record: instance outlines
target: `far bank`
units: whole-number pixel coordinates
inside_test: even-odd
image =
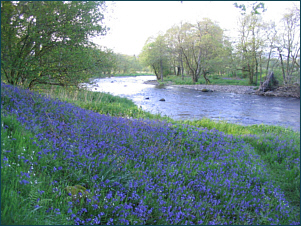
[[[230,93],[245,94],[251,94],[263,96],[287,97],[291,97],[300,99],[300,85],[298,84],[287,85],[285,86],[280,86],[276,89],[272,91],[268,91],[264,92],[259,90],[258,86],[235,85],[230,85],[222,84],[224,85],[210,84],[197,84],[193,85],[179,84],[176,82],[168,80],[162,83],[163,82],[159,82],[156,80],[150,80],[145,82],[145,84],[151,84],[156,85],[163,84],[171,86],[190,89],[199,90],[204,92],[208,92],[213,91]]]

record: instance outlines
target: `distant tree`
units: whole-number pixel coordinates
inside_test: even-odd
[[[279,55],[280,60],[283,79],[284,84],[292,83],[292,77],[293,73],[297,72],[297,81],[300,80],[300,9],[295,7],[288,10],[288,12],[283,15],[282,22],[282,30],[280,33],[279,31],[277,48]]]
[[[159,81],[161,79],[163,82],[163,72],[164,70],[168,70],[169,66],[168,61],[169,63],[168,54],[168,46],[163,36],[159,35],[156,39],[150,38],[147,41],[139,57],[140,60],[142,64],[143,65],[152,67],[151,68]]]
[[[182,26],[182,32],[184,39],[183,43],[181,44],[181,48],[185,64],[188,68],[192,77],[193,82],[198,82],[198,79],[201,73],[208,84],[210,81],[207,77],[207,75],[210,71],[219,55],[223,44],[223,32],[221,28],[216,24],[209,19],[206,18],[194,25],[187,23]]]
[[[181,44],[182,44],[184,40],[181,32],[182,22],[180,26],[174,26],[167,30],[164,36],[166,38],[170,56],[170,61],[171,67],[175,75],[179,76],[180,74],[182,77],[183,80],[184,78],[184,67],[183,56],[181,48]]]
[[[272,55],[275,51],[276,47],[277,35],[277,28],[275,22],[270,22],[265,24],[264,31],[266,36],[265,43],[264,47],[267,49],[267,55],[266,65],[265,69],[267,75],[270,68],[270,64]]]
[[[86,70],[91,70],[97,62],[90,51],[93,46],[89,41],[89,37],[100,35],[105,35],[107,29],[100,23],[104,18],[102,12],[105,7],[105,3],[98,1],[1,1],[1,72],[3,76],[2,80],[14,85],[20,84],[32,88],[37,84],[46,84],[66,86],[67,85],[75,85],[87,78]]]
[[[118,71],[120,73],[126,74],[131,73],[135,73],[138,71],[142,70],[142,67],[139,61],[135,55],[131,56],[124,54],[118,54],[120,53],[116,54],[116,58],[117,62],[116,61],[117,66],[116,71]]]
[[[222,46],[220,46],[218,54],[211,62],[209,70],[213,73],[221,75],[227,74],[229,75],[236,76],[237,64],[237,57],[234,52],[234,47],[233,45],[228,38],[224,36],[222,43]]]
[[[99,74],[100,77],[102,73],[103,74],[108,74],[109,76],[116,71],[117,65],[117,58],[115,53],[110,49],[105,47],[99,47],[93,49],[94,51],[94,58],[93,58],[96,62],[91,69],[90,75],[93,76],[93,72],[94,74]]]
[[[249,6],[246,7],[244,4],[240,5],[236,3],[234,5],[241,10],[242,17],[240,18],[239,23],[240,42],[237,46],[241,53],[241,69],[243,73],[244,77],[249,77],[249,84],[254,84],[254,78],[256,75],[256,79],[255,83],[257,83],[258,68],[260,55],[260,48],[263,44],[263,37],[260,33],[264,30],[262,29],[263,25],[259,10],[265,12],[266,10],[263,3],[254,2]]]

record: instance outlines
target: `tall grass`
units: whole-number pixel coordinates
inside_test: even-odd
[[[46,158],[43,162],[39,162],[40,154],[42,150],[42,143],[38,141],[33,133],[24,128],[19,121],[17,121],[15,116],[1,114],[1,225],[53,225],[70,224],[67,215],[63,213],[67,210],[65,206],[61,205],[63,200],[54,192],[56,186],[53,183],[53,177],[42,173],[45,166],[51,167],[49,163],[53,164],[52,158]]]
[[[48,94],[50,98],[15,87],[1,84],[2,109],[1,114],[1,162],[1,200],[7,200],[1,203],[2,223],[17,224],[24,222],[30,224],[147,224],[157,225],[168,224],[300,224],[300,211],[295,210],[299,203],[292,200],[299,196],[295,193],[301,188],[298,182],[300,175],[300,135],[289,130],[285,132],[283,128],[258,126],[240,128],[233,125],[224,125],[208,121],[181,122],[136,118],[116,117],[97,113],[95,109],[86,110],[75,105],[78,101],[115,103],[108,97],[97,100],[99,94],[69,94],[54,90]],[[271,165],[277,169],[272,172]],[[281,180],[274,177],[281,175]],[[71,103],[63,101],[63,97]],[[128,113],[124,110],[124,117]]]
[[[161,119],[165,119],[162,117],[158,114],[152,114],[143,110],[134,104],[132,100],[122,97],[112,95],[108,93],[93,92],[83,89],[74,89],[70,88],[68,89],[60,87],[56,87],[51,89],[42,91],[41,93],[47,96],[71,103],[82,108],[96,112],[102,114],[108,114],[112,116],[127,117],[136,118]]]

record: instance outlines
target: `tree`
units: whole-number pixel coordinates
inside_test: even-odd
[[[182,79],[183,81],[184,79],[184,71],[183,56],[181,48],[181,46],[184,40],[181,32],[182,26],[182,22],[180,26],[174,26],[167,30],[165,36],[167,40],[168,47],[170,55],[171,64],[171,68],[173,69],[175,75],[179,76],[181,73]]]
[[[261,9],[264,13],[266,10],[263,3],[258,3],[256,2],[251,4],[251,5],[247,7],[243,4],[242,5],[234,4],[237,8],[241,9],[242,16],[239,21],[240,25],[239,28],[240,38],[240,42],[237,47],[238,47],[241,53],[241,64],[242,68],[241,68],[244,77],[249,77],[249,84],[254,84],[254,76],[256,76],[256,82],[257,84],[258,66],[258,62],[261,54],[260,52],[260,48],[263,44],[262,36],[260,33],[262,30],[262,21],[259,10]],[[247,11],[251,10],[248,14]]]
[[[96,1],[1,1],[1,71],[4,76],[3,80],[11,84],[16,85],[20,84],[32,88],[37,84],[46,84],[66,86],[67,85],[76,85],[87,78],[87,70],[92,68],[97,62],[90,51],[93,46],[89,41],[89,37],[100,35],[105,35],[107,28],[99,24],[104,18],[102,12],[105,7],[105,3]]]
[[[219,49],[218,56],[214,58],[211,62],[210,71],[216,74],[222,75],[226,73],[226,74],[234,76],[236,76],[237,65],[237,61],[236,56],[234,52],[234,48],[232,43],[230,42],[229,38],[224,36],[222,45]]]
[[[135,73],[138,71],[142,70],[142,67],[139,62],[136,56],[135,55],[131,56],[124,54],[118,54],[120,53],[116,54],[117,65],[116,70],[117,71],[120,73],[126,74],[129,73]]]
[[[207,83],[210,83],[210,80],[206,76],[209,72],[215,61],[219,55],[221,49],[223,44],[223,32],[221,28],[216,24],[209,19],[206,18],[194,25],[186,23],[182,27],[182,33],[185,41],[181,44],[181,48],[185,63],[189,70],[192,77],[193,82],[198,82],[199,75],[202,74]]]
[[[271,57],[275,48],[275,44],[277,40],[277,31],[275,22],[272,22],[265,24],[264,31],[266,35],[265,47],[268,49],[268,53],[266,67],[266,73],[267,75],[270,67],[270,65]]]
[[[157,80],[162,80],[163,82],[163,74],[164,70],[168,70],[169,66],[168,65],[169,60],[168,57],[168,47],[163,36],[159,35],[154,41],[154,38],[149,38],[146,43],[140,55],[139,56],[139,60],[140,58],[142,64],[146,66],[150,66],[154,72],[157,78]]]
[[[90,69],[89,75],[93,76],[96,74],[100,74],[98,75],[104,74],[108,74],[109,76],[117,70],[117,59],[116,55],[112,50],[105,47],[103,47],[99,46],[95,48],[91,48],[91,54],[93,51],[93,58],[92,62],[94,63]]]
[[[280,60],[283,79],[284,84],[288,84],[292,82],[292,76],[294,72],[298,72],[298,77],[300,77],[300,10],[296,7],[288,10],[288,12],[284,14],[282,19],[283,31],[279,35],[277,50],[278,50]]]

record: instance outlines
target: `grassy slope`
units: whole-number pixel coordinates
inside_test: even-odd
[[[222,122],[216,123],[207,119],[196,121],[174,122],[173,120],[164,118],[173,123],[185,133],[187,129],[185,125],[189,124],[198,127],[205,127],[209,129],[216,129],[225,133],[234,135],[238,137],[241,136],[244,141],[252,145],[265,163],[270,176],[270,180],[274,180],[276,184],[284,191],[287,198],[291,203],[294,208],[295,213],[290,217],[291,221],[298,221],[300,214],[298,211],[300,206],[300,170],[298,162],[300,159],[300,134],[280,127],[266,126],[240,126]],[[1,138],[2,151],[2,162],[11,166],[2,169],[2,184],[10,184],[15,189],[3,189],[1,195],[5,198],[6,202],[2,202],[1,209],[6,213],[16,211],[20,221],[28,218],[28,223],[36,223],[41,222],[55,224],[66,222],[66,217],[61,209],[61,214],[57,214],[54,210],[59,209],[59,200],[56,200],[55,196],[49,197],[42,201],[46,203],[51,201],[53,206],[48,215],[41,214],[33,202],[39,191],[39,185],[35,189],[22,190],[23,195],[16,195],[20,187],[16,173],[26,176],[25,172],[31,169],[26,163],[20,167],[13,166],[12,163],[19,164],[23,163],[15,157],[17,156],[27,155],[24,159],[32,157],[32,153],[39,152],[39,146],[33,145],[30,138],[34,137],[34,134],[28,133],[13,116],[2,116]],[[115,97],[105,94],[84,91],[80,92],[56,90],[47,94],[60,99],[72,103],[83,108],[89,109],[98,112],[118,116],[138,118],[148,118],[159,119],[159,115],[154,116],[139,109],[130,101],[123,98]],[[18,219],[11,217],[6,217],[7,223],[18,224]],[[43,181],[42,185],[53,178],[39,178]],[[21,206],[8,205],[8,203],[25,203]],[[3,159],[3,153],[9,160]],[[45,163],[52,160],[45,158]],[[24,151],[24,149],[32,151],[31,153]],[[26,211],[31,210],[30,214]]]
[[[252,145],[255,149],[256,153],[260,155],[267,165],[271,178],[275,180],[278,186],[280,186],[282,190],[286,192],[286,195],[294,207],[296,211],[300,209],[300,169],[294,169],[287,171],[285,166],[286,162],[273,161],[278,158],[279,152],[287,151],[287,156],[293,156],[292,159],[300,158],[300,133],[297,133],[292,130],[277,126],[258,125],[244,126],[223,122],[215,122],[209,119],[206,119],[190,121],[191,120],[176,122],[171,119],[161,117],[161,121],[163,119],[178,124],[183,124],[192,125],[201,128],[215,129],[224,133],[239,136],[243,135],[246,142]],[[140,117],[143,118],[160,119],[159,115],[154,115],[138,110],[131,110],[127,111],[127,109],[138,109],[132,102],[125,98],[121,98],[105,94],[86,91],[84,91],[82,95],[86,98],[75,98],[76,94],[74,92],[70,92],[68,97],[66,91],[60,90],[52,97],[58,97],[63,100],[77,105],[86,109],[90,109],[100,113],[107,113],[114,116],[120,114],[122,112],[121,116],[127,116],[136,118]],[[95,106],[106,96],[113,99],[121,105],[123,103],[128,103],[119,108],[113,105],[110,111],[102,110],[98,107],[90,107],[91,103]],[[246,85],[248,80],[233,80],[215,79],[212,84],[232,85]],[[276,152],[275,141],[279,141],[285,144],[280,151]],[[172,76],[170,80],[168,78],[164,81],[172,81],[176,83],[180,83],[179,79]],[[108,108],[110,101],[108,99],[104,99],[105,104]],[[190,78],[185,80],[188,84],[192,84]],[[292,178],[288,176],[292,174]],[[93,98],[90,96],[96,96]]]

